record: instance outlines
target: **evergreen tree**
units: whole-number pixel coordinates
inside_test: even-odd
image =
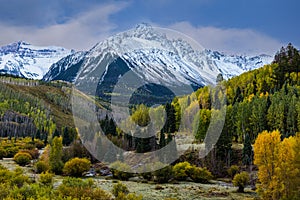
[[[287,125],[286,135],[285,133],[284,137],[294,136],[298,130],[297,125],[297,113],[296,104],[297,100],[299,101],[296,96],[297,95],[293,95],[292,97],[287,99],[288,106],[287,107],[288,111],[287,112],[286,127]]]
[[[237,87],[236,91],[235,92],[235,96],[233,101],[233,105],[236,103],[244,101],[243,100],[243,95],[240,87]]]
[[[109,131],[107,132],[113,136],[117,136],[116,126],[112,118],[109,120],[108,128],[109,126],[108,130]]]
[[[251,165],[253,160],[253,151],[252,149],[251,140],[248,134],[245,137],[243,148],[242,157],[243,155],[243,164],[246,165]]]
[[[161,132],[160,134],[159,147],[162,148],[166,145],[165,134],[166,133]]]
[[[165,133],[174,133],[176,130],[176,121],[175,110],[173,105],[169,103],[167,103],[165,107],[166,113],[167,116],[166,121],[162,129],[162,132]]]
[[[68,128],[66,127],[64,127],[63,130],[63,136],[62,134],[63,138],[63,142],[62,140],[63,144],[64,145],[69,145],[71,142],[71,140]]]
[[[38,129],[37,128],[36,137],[38,139],[42,139],[41,136],[41,131]]]
[[[59,137],[60,135],[58,130],[56,128],[53,134],[52,133],[52,138]]]
[[[216,83],[219,83],[223,81],[224,79],[222,74],[220,74],[222,73],[218,74],[216,79]]]

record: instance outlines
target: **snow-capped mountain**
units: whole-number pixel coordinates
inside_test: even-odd
[[[23,41],[21,41],[0,47],[0,74],[8,74],[17,76],[22,77],[36,79],[41,79],[46,73],[49,69],[52,64],[69,55],[74,53],[74,51],[70,50],[60,47],[53,46],[47,47],[41,47],[32,45],[27,43]]]
[[[85,56],[88,53],[84,51],[79,51],[81,52],[76,52],[65,57],[53,64],[51,66],[48,72],[44,75],[43,80],[45,81],[58,80],[62,80],[70,82],[74,82],[80,67],[82,66]]]
[[[247,71],[258,68],[266,64],[271,63],[273,57],[266,55],[262,55],[251,57],[246,56],[228,55],[214,51],[199,48],[194,44],[184,38],[178,38],[163,29],[157,29],[145,24],[140,24],[134,29],[115,35],[96,45],[90,51],[79,54],[74,54],[61,60],[57,63],[53,65],[43,79],[47,81],[59,79],[70,81],[95,80],[101,76],[99,86],[104,79],[112,81],[112,78],[107,77],[109,74],[114,79],[118,79],[130,70],[147,83],[152,83],[168,85],[173,85],[189,84],[198,87],[209,84],[215,84],[217,75],[221,73],[225,79],[227,79]],[[71,79],[68,78],[67,71],[72,71]],[[104,69],[99,75],[99,66]]]

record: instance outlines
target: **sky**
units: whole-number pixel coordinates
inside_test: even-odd
[[[290,42],[299,49],[300,45],[300,28],[299,24],[300,14],[300,0],[288,0],[284,1],[272,0],[189,0],[182,1],[173,0],[131,0],[127,1],[71,0],[28,0],[24,1],[16,0],[0,0],[0,46],[22,40],[35,45],[53,45],[78,50],[87,50],[108,37],[120,32],[133,28],[140,23],[148,23],[160,27],[173,29],[183,33],[195,39],[199,44],[208,49],[215,50],[231,54],[268,54],[272,55],[283,46]]]

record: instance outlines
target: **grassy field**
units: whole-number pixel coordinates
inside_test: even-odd
[[[142,195],[144,200],[161,200],[169,198],[180,200],[204,199],[217,200],[237,200],[254,199],[258,196],[254,191],[249,188],[245,188],[245,193],[236,193],[237,188],[232,186],[231,184],[227,184],[224,182],[216,181],[212,181],[208,184],[203,184],[191,182],[180,182],[164,184],[159,184],[151,182],[145,182],[137,180],[132,181],[122,181],[128,188],[130,192],[133,192],[139,195]],[[117,180],[109,179],[102,177],[95,177],[94,180],[97,186],[105,190],[110,192],[114,184],[117,183]],[[17,166],[18,167],[12,159],[6,159],[0,160],[0,164],[13,171]],[[37,180],[39,175],[33,173],[33,168],[29,166],[30,167],[21,167],[27,175]],[[64,177],[60,176],[55,176],[54,181],[54,188],[61,184]]]

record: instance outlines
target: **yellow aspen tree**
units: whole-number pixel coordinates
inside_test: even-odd
[[[280,131],[274,131],[270,133],[266,131],[259,134],[255,142],[254,147],[254,164],[258,166],[258,178],[260,182],[260,185],[258,185],[258,193],[265,199],[279,199],[279,194],[277,190],[278,186],[278,178],[275,171],[277,167],[278,161],[280,140]]]
[[[264,199],[276,200],[279,199],[299,199],[300,179],[300,136],[299,134],[293,137],[285,138],[282,142],[280,139],[280,135],[279,131],[274,131],[270,133],[265,131],[258,135],[254,145],[254,164],[258,166],[258,178],[260,183],[257,188],[258,188],[258,192],[262,197]]]
[[[294,137],[288,137],[290,138],[286,138],[281,142],[279,152],[278,158],[277,162],[278,162],[276,170],[276,175],[278,176],[279,182],[279,186],[278,190],[280,193],[281,198],[287,199],[291,199],[294,195],[294,191],[296,190],[296,179],[298,179],[297,175],[299,170],[299,169],[296,168],[295,163],[295,156],[294,146],[296,145],[296,141]]]

